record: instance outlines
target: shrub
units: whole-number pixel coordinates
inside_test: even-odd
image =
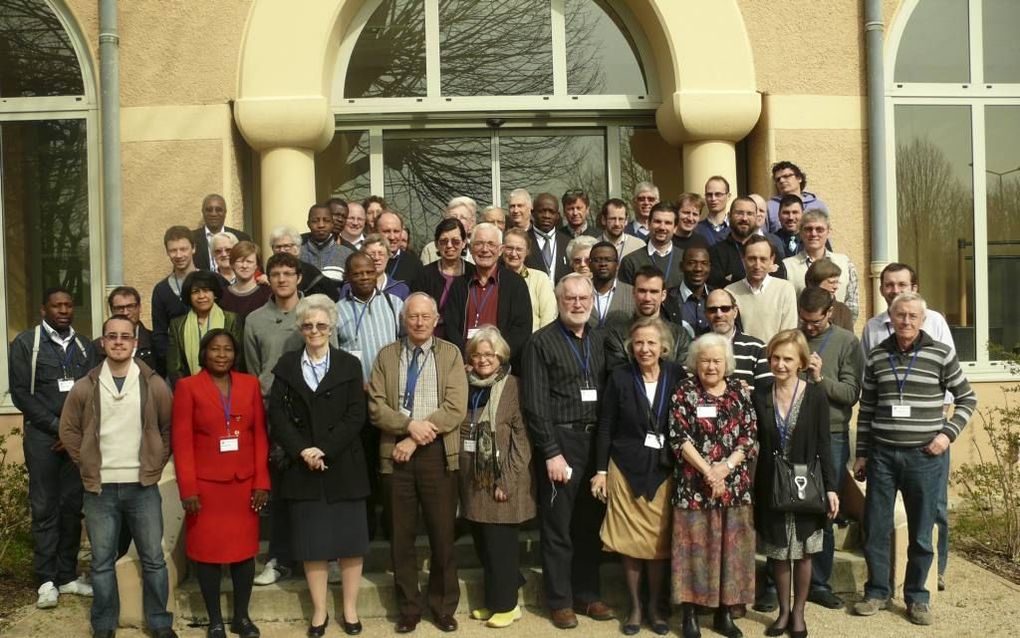
[[[31,521],[28,494],[28,475],[24,464],[12,462],[8,458],[7,446],[9,439],[21,436],[21,430],[14,429],[5,435],[0,433],[0,564],[4,564],[5,556],[12,543],[29,534]]]

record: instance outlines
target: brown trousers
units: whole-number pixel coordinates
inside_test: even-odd
[[[421,617],[424,605],[419,585],[418,564],[415,543],[417,532],[419,508],[424,515],[431,553],[429,564],[428,605],[433,616],[454,614],[458,605],[460,592],[455,561],[455,522],[458,492],[458,481],[456,473],[446,469],[445,451],[441,437],[425,447],[419,447],[407,463],[394,463],[394,471],[388,478],[388,502],[392,526],[391,551],[399,612],[404,615]]]

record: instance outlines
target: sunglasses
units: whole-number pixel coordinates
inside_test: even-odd
[[[721,313],[728,313],[732,311],[735,306],[729,305],[725,305],[721,306],[710,306],[706,307],[706,313],[710,314]]]

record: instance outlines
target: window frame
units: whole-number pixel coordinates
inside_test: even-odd
[[[968,0],[968,35],[970,83],[917,83],[895,82],[894,75],[900,42],[910,19],[921,0],[904,0],[890,30],[886,43],[885,60],[886,77],[885,110],[887,177],[886,207],[888,211],[886,231],[889,241],[892,260],[898,259],[898,231],[895,110],[897,105],[967,105],[970,111],[973,195],[975,332],[977,357],[975,361],[959,362],[971,382],[996,382],[1018,380],[1020,375],[1012,375],[1004,363],[990,359],[988,350],[989,328],[988,225],[985,107],[1020,105],[1020,83],[984,83],[983,0]]]

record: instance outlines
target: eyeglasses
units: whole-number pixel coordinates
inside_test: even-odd
[[[127,304],[110,306],[114,314],[124,314],[139,307],[139,303],[131,303]]]
[[[591,295],[576,295],[574,296],[564,296],[563,299],[566,303],[570,304],[577,303],[588,303],[592,299]]]
[[[796,177],[795,173],[791,172],[787,172],[775,176],[774,178],[776,182],[797,178]]]
[[[518,247],[509,245],[504,245],[502,250],[506,253],[517,254],[524,253],[526,249],[522,247]]]
[[[800,231],[804,234],[823,234],[828,231],[828,227],[819,225],[820,226],[802,226]]]
[[[733,305],[724,305],[720,306],[706,306],[706,314],[712,314],[721,313],[726,314],[732,311],[734,307]]]
[[[279,243],[272,246],[273,252],[290,251],[296,248],[298,246],[294,243]]]
[[[828,317],[827,316],[829,308],[823,311],[823,315],[820,319],[814,320],[809,320],[804,318],[803,316],[799,317],[801,324],[806,327],[813,327],[815,328],[820,327],[824,324]]]
[[[579,257],[571,259],[574,265],[587,265],[590,263],[590,259],[586,257]]]
[[[304,323],[300,325],[300,330],[305,333],[309,333],[315,331],[322,333],[328,333],[331,327],[328,323]]]
[[[479,361],[484,360],[491,360],[498,359],[498,355],[495,353],[482,353],[476,352],[471,355],[470,359]]]
[[[459,238],[440,238],[438,241],[439,245],[444,245],[455,246],[463,244],[463,240]]]
[[[129,333],[108,333],[103,335],[104,340],[115,342],[120,341],[132,341],[136,338],[133,334]]]
[[[472,243],[472,248],[476,249],[484,249],[495,250],[499,249],[501,245],[495,242],[483,242],[477,241]]]

